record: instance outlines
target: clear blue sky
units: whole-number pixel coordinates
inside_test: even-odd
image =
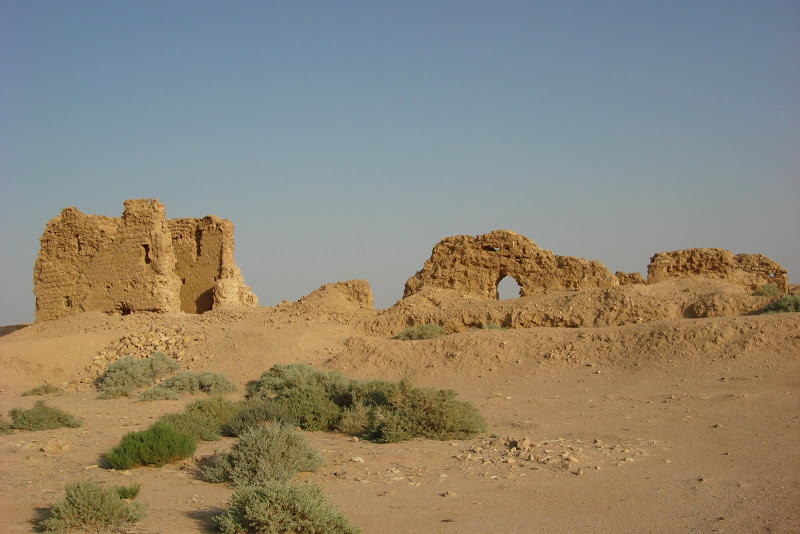
[[[119,217],[126,198],[159,197],[171,217],[218,215],[236,224],[236,260],[264,306],[298,298],[327,282],[355,278],[369,279],[379,308],[391,305],[441,237],[511,228],[556,253],[598,259],[611,270],[644,271],[653,252],[694,247],[716,247],[766,254],[789,270],[791,282],[800,282],[800,2],[794,1],[413,1],[14,1],[0,0],[0,265],[0,325],[33,320],[32,272],[43,227],[67,205],[87,212]]]

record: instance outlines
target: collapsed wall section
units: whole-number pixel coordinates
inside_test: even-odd
[[[514,278],[520,287],[520,296],[528,296],[553,290],[603,288],[619,285],[619,280],[604,266],[596,260],[588,261],[582,258],[555,255],[550,251],[539,248],[533,241],[524,236],[508,230],[497,230],[487,234],[476,236],[459,235],[445,238],[434,246],[431,256],[420,270],[405,283],[404,298],[410,296],[426,285],[458,290],[494,299],[498,298],[498,283],[507,276]]]
[[[64,209],[60,215],[49,221],[40,240],[41,246],[34,269],[34,288],[37,320],[50,320],[85,311],[125,314],[140,311],[166,312],[182,310],[193,313],[202,313],[217,305],[257,305],[257,300],[245,283],[233,260],[233,223],[211,215],[203,219],[166,219],[166,208],[156,199],[125,200],[125,208],[121,218],[84,214],[74,207]]]
[[[651,258],[648,268],[648,283],[653,283],[670,278],[683,277],[707,277],[721,279],[753,289],[768,284],[776,286],[781,293],[788,293],[788,279],[787,272],[780,264],[761,254],[734,254],[728,250],[716,248],[695,248],[690,249],[656,253]]]

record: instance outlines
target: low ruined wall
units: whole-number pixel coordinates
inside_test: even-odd
[[[787,271],[776,262],[761,254],[734,254],[728,250],[715,248],[697,248],[676,251],[656,253],[651,259],[648,269],[648,284],[671,278],[682,277],[707,277],[722,279],[754,289],[767,284],[775,285],[782,293],[788,293],[788,280]]]
[[[612,287],[619,284],[618,279],[597,260],[588,261],[582,258],[555,255],[550,251],[539,248],[533,241],[524,236],[508,230],[497,230],[488,234],[473,236],[462,235],[445,238],[434,246],[431,256],[425,263],[422,269],[406,282],[404,297],[410,296],[425,285],[458,290],[494,299],[498,298],[497,286],[504,277],[510,276],[516,280],[520,287],[520,295],[525,296],[556,290]]]
[[[84,214],[74,207],[64,209],[60,215],[49,221],[40,240],[41,246],[34,269],[34,287],[37,320],[50,320],[85,311],[98,311],[123,314],[140,311],[164,312],[181,310],[194,313],[206,311],[216,304],[217,292],[226,292],[227,297],[219,299],[222,306],[229,304],[254,305],[258,302],[245,284],[233,260],[233,224],[212,215],[202,219],[166,219],[166,208],[156,199],[127,200],[122,217],[118,218]],[[217,288],[229,284],[224,291]]]

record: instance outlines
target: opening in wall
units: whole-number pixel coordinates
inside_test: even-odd
[[[499,301],[500,300],[519,298],[521,290],[519,283],[511,276],[507,275],[499,281],[497,288]]]
[[[144,250],[144,263],[146,264],[150,264],[151,262],[150,253],[149,255],[150,249],[148,244],[142,244],[142,246]]]

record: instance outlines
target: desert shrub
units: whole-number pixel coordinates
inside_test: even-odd
[[[67,427],[75,428],[81,426],[81,420],[59,409],[48,406],[42,401],[37,401],[33,407],[28,410],[13,408],[9,413],[12,420],[12,427],[21,430],[46,430]]]
[[[105,372],[96,381],[97,388],[101,391],[100,398],[109,399],[124,396],[129,396],[138,388],[154,384],[158,380],[174,373],[180,368],[179,364],[161,352],[154,352],[150,358],[137,359],[129,355],[110,364]]]
[[[753,295],[757,296],[770,297],[777,297],[780,293],[780,292],[777,286],[773,284],[764,284],[753,291]]]
[[[144,402],[163,400],[177,400],[181,397],[176,391],[157,386],[144,391],[139,394],[138,400]]]
[[[66,496],[65,500],[59,502],[51,508],[49,517],[40,523],[41,529],[45,532],[87,531],[94,532],[108,532],[111,527],[124,527],[143,518],[145,506],[140,503],[128,503],[119,495],[119,489],[105,488],[94,481],[86,480],[67,485],[65,489]]]
[[[760,311],[761,314],[780,313],[800,312],[800,294],[792,294],[788,295],[785,295],[771,302]]]
[[[189,433],[183,432],[168,424],[156,423],[146,430],[126,434],[119,445],[105,454],[105,461],[113,469],[123,470],[143,465],[153,465],[160,466],[173,461],[190,457],[196,450],[196,440]]]
[[[117,486],[115,489],[120,498],[129,500],[134,499],[138,496],[141,488],[140,484],[136,483],[129,486]]]
[[[156,423],[171,425],[178,430],[192,435],[196,440],[209,441],[218,440],[233,417],[237,414],[238,408],[237,404],[217,395],[208,399],[193,402],[186,406],[183,412],[163,415]]]
[[[8,421],[2,418],[0,418],[0,435],[2,435],[9,434],[13,432],[13,428],[12,424]]]
[[[369,439],[380,442],[397,442],[419,436],[431,439],[443,440],[452,439],[467,439],[487,430],[486,421],[472,404],[456,400],[456,392],[452,390],[441,390],[417,387],[407,380],[403,380],[390,398],[387,406],[380,406],[375,409],[369,429]]]
[[[420,326],[406,328],[396,335],[394,339],[403,340],[420,340],[436,338],[447,334],[444,328],[439,325],[432,323],[428,323]]]
[[[239,415],[233,419],[231,430],[235,435],[248,426],[270,421],[284,421],[308,430],[324,430],[337,429],[345,433],[383,442],[393,442],[420,436],[432,439],[461,439],[470,438],[486,429],[486,422],[472,404],[455,400],[455,391],[416,387],[407,380],[399,383],[377,380],[351,380],[338,373],[319,371],[305,365],[293,364],[275,366],[263,374],[259,380],[248,387],[249,398]]]
[[[345,434],[355,436],[360,436],[368,434],[372,421],[373,410],[363,403],[355,403],[343,411],[338,424],[336,428]]]
[[[63,390],[51,384],[43,384],[43,385],[35,387],[26,391],[22,393],[22,396],[39,396],[46,395],[50,394],[63,393]]]
[[[209,464],[202,469],[203,477],[210,482],[221,482],[230,481],[236,486],[247,486],[262,485],[273,480],[289,481],[298,471],[316,471],[323,465],[324,460],[299,432],[287,425],[276,424],[251,427],[244,431],[230,453],[216,456]]]
[[[236,384],[223,374],[205,371],[201,372],[190,372],[186,371],[166,379],[153,389],[162,389],[181,394],[185,393],[194,394],[201,392],[208,394],[225,394],[230,393],[236,390]]]
[[[223,429],[223,434],[234,436],[239,436],[246,430],[251,427],[269,423],[283,423],[295,425],[297,424],[290,413],[286,404],[276,402],[272,399],[260,397],[253,397],[239,404],[237,413],[230,419]]]
[[[232,495],[229,509],[214,518],[221,531],[226,534],[265,533],[283,533],[288,532],[326,534],[357,534],[360,530],[350,523],[340,510],[328,503],[319,487],[308,485],[295,485],[277,481],[269,481],[261,486],[240,488]]]

